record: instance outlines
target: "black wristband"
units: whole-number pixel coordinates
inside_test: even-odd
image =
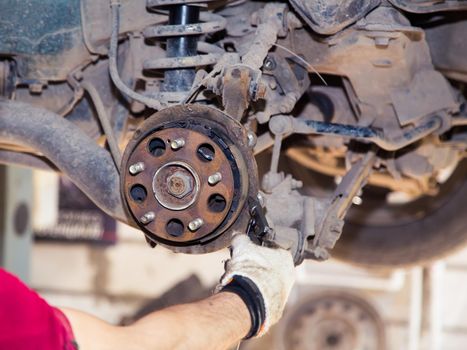
[[[265,307],[263,298],[259,290],[252,280],[246,277],[235,275],[230,283],[222,288],[221,292],[229,292],[237,294],[245,304],[250,314],[251,320],[251,329],[244,339],[252,338],[258,334],[265,320]]]

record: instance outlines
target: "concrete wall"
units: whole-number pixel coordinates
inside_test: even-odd
[[[134,311],[145,302],[162,294],[178,282],[194,274],[198,275],[203,285],[207,288],[215,285],[223,271],[223,261],[229,257],[226,251],[201,256],[174,254],[161,247],[151,249],[146,243],[141,233],[125,225],[118,225],[119,242],[116,246],[103,247],[72,243],[36,242],[33,248],[31,285],[43,295],[46,300],[55,305],[80,308],[110,322],[117,322],[123,317]]]

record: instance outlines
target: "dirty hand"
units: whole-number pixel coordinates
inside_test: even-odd
[[[255,244],[244,234],[238,234],[232,239],[231,259],[226,262],[225,271],[220,284],[221,291],[232,292],[238,294],[246,304],[251,316],[252,326],[250,331],[246,338],[263,335],[274,324],[281,318],[284,308],[295,279],[294,263],[291,254],[283,249],[262,247]]]

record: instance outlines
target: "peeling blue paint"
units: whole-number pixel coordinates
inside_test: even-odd
[[[306,125],[313,129],[318,133],[339,135],[349,137],[362,138],[366,138],[370,139],[378,136],[378,132],[373,129],[368,127],[364,127],[349,125],[331,123],[309,120],[305,121]]]
[[[17,71],[22,81],[64,81],[68,73],[87,58],[89,54],[85,48],[81,25],[80,0],[0,0],[0,55],[5,55],[14,58],[17,63]]]
[[[55,55],[70,49],[76,44],[76,40],[81,37],[80,0],[0,0],[0,53],[12,55],[31,55],[35,54],[44,55]]]

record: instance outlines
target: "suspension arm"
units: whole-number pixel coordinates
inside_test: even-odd
[[[365,184],[372,171],[376,158],[376,152],[370,151],[365,156],[355,163],[343,178],[335,190],[329,204],[326,208],[322,219],[317,221],[317,227],[311,247],[306,248],[306,252],[311,254],[318,259],[324,259],[328,258],[328,254],[327,249],[332,249],[340,236],[344,222],[344,218],[354,199]]]
[[[56,167],[65,174],[98,206],[109,215],[121,221],[126,221],[119,189],[119,174],[111,156],[107,151],[100,147],[82,131],[72,123],[54,113],[44,109],[35,107],[28,104],[9,100],[0,100],[0,142],[15,145],[24,146],[39,152]]]
[[[370,142],[387,151],[394,151],[405,147],[417,141],[441,128],[442,124],[442,120],[439,116],[434,116],[410,128],[404,130],[399,134],[395,136],[387,136],[382,130],[374,128],[332,123],[319,121],[298,119],[288,116],[279,115],[272,118],[269,123],[270,129],[276,134],[289,134],[293,133],[302,134],[317,134],[350,138],[366,142]]]

